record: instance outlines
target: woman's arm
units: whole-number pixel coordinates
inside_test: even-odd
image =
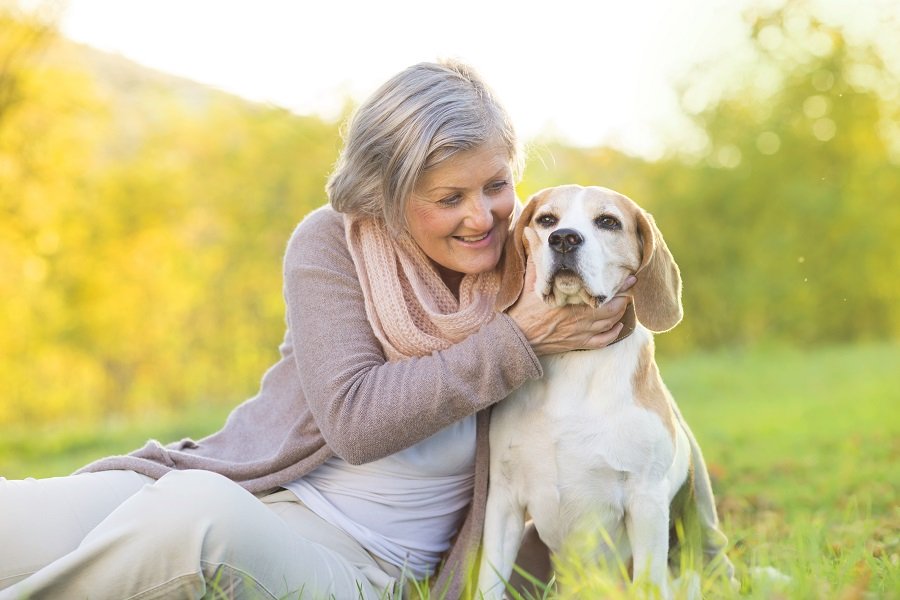
[[[344,238],[342,217],[329,209],[319,210],[303,222],[290,240],[285,260],[285,291],[292,351],[303,391],[317,425],[330,448],[340,457],[356,465],[392,454],[434,434],[441,429],[500,400],[527,380],[541,376],[541,367],[529,343],[510,317],[500,314],[468,338],[444,350],[423,357],[387,362],[368,320],[362,291]]]

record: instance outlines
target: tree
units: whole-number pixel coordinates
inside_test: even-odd
[[[687,318],[674,335],[661,337],[661,348],[708,347],[776,341],[802,344],[892,338],[900,333],[900,280],[890,274],[900,272],[900,255],[894,243],[900,236],[900,114],[900,78],[882,61],[882,50],[867,44],[851,43],[839,27],[821,22],[804,3],[792,3],[772,13],[752,16],[748,26],[750,59],[720,60],[713,70],[700,68],[681,86],[684,108],[697,127],[693,135],[704,141],[689,152],[677,150],[655,164],[607,150],[576,150],[548,144],[526,173],[541,186],[566,182],[595,183],[619,189],[653,212],[684,274]]]

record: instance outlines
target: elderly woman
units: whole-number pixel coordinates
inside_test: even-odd
[[[574,349],[601,348],[616,338],[628,299],[620,297],[591,312],[547,308],[532,294],[519,295],[523,273],[504,270],[504,245],[518,206],[514,190],[520,162],[517,141],[508,117],[481,79],[462,63],[423,64],[408,68],[385,83],[355,112],[339,162],[327,185],[329,204],[308,215],[290,238],[283,264],[288,326],[278,361],[263,377],[259,394],[235,409],[221,431],[199,441],[185,440],[165,446],[153,441],[130,455],[99,460],[69,478],[0,482],[0,598],[114,598],[199,597],[219,591],[230,597],[271,598],[301,592],[303,597],[376,598],[395,593],[403,577],[430,578],[434,588],[458,598],[467,559],[479,540],[487,486],[487,410],[527,380],[542,376],[538,355]]]

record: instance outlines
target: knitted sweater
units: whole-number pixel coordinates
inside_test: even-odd
[[[223,474],[254,493],[268,491],[309,472],[335,454],[353,465],[373,461],[415,444],[465,416],[478,412],[475,487],[469,512],[432,588],[452,599],[462,595],[464,570],[480,540],[487,492],[489,407],[528,380],[542,376],[541,365],[520,330],[507,315],[499,313],[470,338],[429,356],[388,362],[367,320],[363,295],[345,239],[343,217],[326,205],[307,216],[295,230],[288,243],[284,261],[284,289],[287,329],[278,361],[264,374],[258,394],[235,408],[220,431],[198,441],[187,439],[164,446],[155,440],[126,456],[107,457],[85,466],[77,472],[128,469],[156,478],[173,469],[205,469]]]

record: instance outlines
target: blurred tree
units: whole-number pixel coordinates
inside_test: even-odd
[[[67,216],[79,206],[96,166],[89,149],[105,125],[105,113],[84,76],[61,65],[54,67],[43,65],[41,60],[59,39],[46,15],[18,12],[14,4],[5,3],[0,9],[0,78],[3,90],[0,115],[0,292],[4,305],[0,315],[0,381],[5,388],[0,401],[0,422],[21,410],[36,411],[42,415],[62,412],[71,398],[68,387],[81,386],[89,393],[95,392],[101,374],[75,351],[67,334],[73,316],[67,307],[71,273],[64,265],[77,258],[83,235]]]
[[[894,241],[900,233],[900,165],[890,153],[891,140],[881,122],[891,118],[889,106],[900,90],[897,74],[886,68],[873,47],[851,45],[840,29],[820,22],[801,1],[772,14],[757,17],[750,28],[756,61],[742,82],[695,117],[708,139],[708,154],[694,166],[700,184],[664,205],[683,214],[686,207],[692,216],[675,229],[673,240],[698,262],[686,297],[705,315],[694,334],[702,343],[753,342],[774,338],[804,343],[882,338],[900,334],[900,282],[889,274],[900,272]],[[861,82],[859,72],[872,73],[870,83]],[[711,308],[717,319],[705,319]],[[700,239],[703,248],[690,249]]]
[[[339,148],[337,125],[250,103],[62,40],[45,18],[33,18],[6,2],[0,5],[0,425],[182,406],[198,401],[232,404],[252,394],[264,369],[274,360],[284,327],[280,260],[289,234],[305,213],[325,202],[324,183]],[[670,351],[767,342],[813,344],[896,337],[900,334],[900,254],[894,245],[900,234],[900,86],[896,72],[883,61],[884,46],[849,41],[840,28],[824,24],[801,2],[749,20],[750,61],[724,60],[684,81],[681,98],[697,126],[688,145],[653,163],[607,148],[572,148],[550,140],[535,141],[521,191],[524,197],[542,187],[569,182],[604,185],[625,192],[654,213],[684,273],[687,318],[674,334],[660,337],[660,348]]]
[[[749,29],[751,58],[742,65],[723,60],[712,70],[698,70],[683,86],[684,109],[694,120],[701,143],[651,164],[607,150],[578,150],[549,145],[537,151],[523,188],[539,181],[537,187],[569,181],[600,184],[622,190],[654,213],[684,273],[687,317],[677,335],[661,337],[661,346],[671,349],[778,341],[804,344],[895,337],[900,334],[900,257],[895,245],[900,236],[900,156],[898,152],[900,81],[873,46],[852,45],[839,28],[817,20],[805,2],[793,2],[771,14],[753,16]]]
[[[292,229],[305,213],[325,202],[324,183],[338,149],[337,126],[236,98],[113,59],[62,39],[45,20],[30,19],[20,11],[0,10],[0,81],[10,82],[0,131],[0,424],[102,415],[211,401],[232,404],[252,394],[265,368],[273,362],[284,327],[281,275],[281,255]]]

